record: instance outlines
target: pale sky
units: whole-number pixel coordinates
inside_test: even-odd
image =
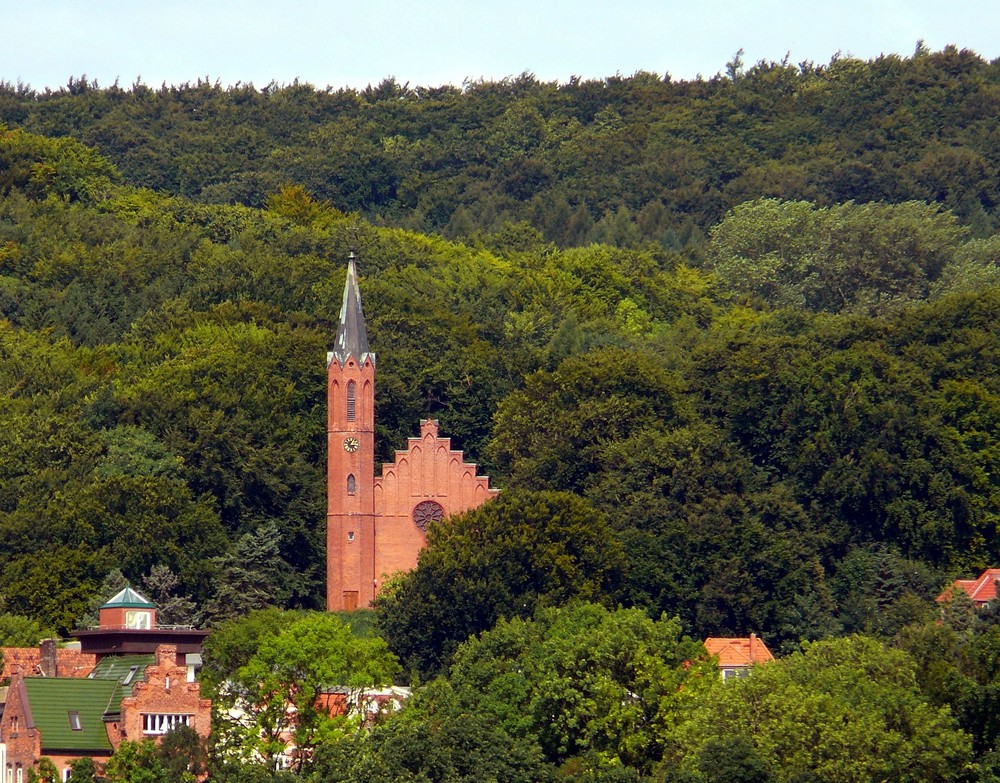
[[[934,51],[950,44],[973,50],[990,60],[1000,57],[1000,3],[996,0],[825,0],[745,0],[736,3],[719,0],[453,0],[449,2],[385,0],[130,0],[0,0],[0,81],[57,89],[72,76],[127,87],[138,80],[152,87],[207,79],[223,83],[287,84],[296,79],[320,87],[364,87],[390,76],[411,86],[461,85],[465,80],[496,80],[530,71],[541,80],[563,82],[575,75],[585,78],[631,75],[639,69],[684,80],[719,73],[741,47],[745,63],[789,58],[827,64],[835,53],[869,59],[888,52],[909,56],[920,38]]]

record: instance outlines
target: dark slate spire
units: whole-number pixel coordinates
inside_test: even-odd
[[[342,367],[351,355],[361,366],[369,357],[374,364],[375,356],[369,349],[365,323],[356,271],[356,256],[352,251],[349,256],[341,313],[334,346],[329,362],[335,357]]]

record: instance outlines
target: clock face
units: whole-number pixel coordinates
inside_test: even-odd
[[[358,450],[360,444],[358,439],[354,437],[348,437],[344,439],[343,444],[345,451],[353,453]]]

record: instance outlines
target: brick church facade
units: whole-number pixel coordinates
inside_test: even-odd
[[[348,610],[370,606],[387,576],[414,568],[430,523],[477,506],[499,493],[489,486],[489,478],[477,476],[476,465],[464,461],[463,452],[451,448],[449,439],[439,437],[437,420],[422,420],[418,437],[409,438],[406,450],[396,451],[394,463],[382,465],[381,475],[376,478],[374,432],[375,355],[369,348],[357,277],[354,253],[350,255],[340,318],[334,348],[327,357],[328,432],[327,607],[329,611]]]

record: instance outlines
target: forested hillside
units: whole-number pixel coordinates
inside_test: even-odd
[[[458,87],[413,87],[390,80],[362,91],[318,89],[306,84],[224,87],[207,81],[176,86],[97,86],[81,75],[60,91],[37,93],[24,85],[0,84],[0,121],[48,136],[71,136],[107,155],[129,183],[210,203],[236,203],[258,207],[284,183],[295,182],[343,211],[358,211],[373,222],[460,237],[501,228],[507,222],[527,221],[560,248],[602,242],[625,247],[649,239],[668,249],[701,244],[710,228],[732,207],[754,197],[806,200],[825,207],[849,201],[897,203],[913,199],[949,208],[979,236],[996,229],[1000,165],[995,117],[1000,109],[1000,66],[954,48],[932,53],[919,46],[913,58],[886,56],[870,62],[841,57],[826,65],[761,62],[748,68],[735,56],[722,77],[682,83],[650,73],[560,84],[540,82],[528,74],[498,82],[474,82]]]
[[[706,81],[676,82],[647,74],[559,85],[521,79],[433,89],[386,84],[361,92],[292,86],[97,87],[81,77],[59,93],[0,86],[0,630],[26,621],[63,633],[81,622],[103,587],[125,578],[178,609],[178,618],[216,625],[262,608],[320,608],[323,594],[325,352],[333,340],[348,251],[357,248],[371,346],[378,353],[377,448],[385,460],[428,415],[505,491],[499,500],[432,530],[418,570],[397,580],[378,608],[378,627],[410,680],[452,677],[417,705],[454,724],[487,689],[473,660],[519,654],[538,667],[544,639],[531,623],[577,635],[608,622],[610,638],[651,638],[674,667],[694,653],[676,637],[762,633],[776,652],[792,653],[808,641],[860,634],[900,640],[911,660],[855,640],[813,645],[768,687],[790,689],[825,656],[902,675],[886,685],[911,708],[913,672],[934,670],[932,703],[953,706],[978,755],[991,750],[996,731],[978,721],[995,699],[992,635],[932,640],[933,598],[948,580],[1000,564],[1000,257],[1000,65],[951,49],[867,62],[841,58],[826,66],[763,63]],[[644,776],[665,759],[705,781],[705,738],[642,722],[641,748],[614,744],[634,716],[594,730],[592,746]],[[585,743],[575,725],[531,728],[504,712],[480,739],[532,735],[501,778],[528,780],[574,760]],[[405,779],[393,765],[394,732],[419,732],[418,721],[398,723],[355,771],[359,779]],[[715,714],[739,714],[737,697],[719,696]],[[958,740],[940,758],[966,758],[970,750]],[[946,689],[943,658],[964,690]]]

